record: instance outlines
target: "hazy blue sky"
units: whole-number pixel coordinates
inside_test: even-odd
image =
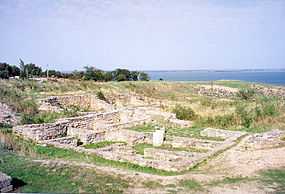
[[[38,64],[45,68],[48,63],[51,68],[62,70],[79,69],[86,65],[91,65],[107,70],[119,67],[142,70],[197,69],[229,69],[252,68],[285,68],[285,0],[0,0],[0,61],[18,64],[18,58],[22,58],[26,63],[31,62]]]

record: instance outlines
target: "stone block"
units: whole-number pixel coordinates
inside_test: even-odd
[[[163,130],[155,130],[157,131],[153,132],[153,146],[161,146],[163,144],[165,131]]]

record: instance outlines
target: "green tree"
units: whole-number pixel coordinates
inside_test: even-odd
[[[148,74],[144,72],[140,72],[139,76],[139,80],[142,81],[149,81],[150,79]]]
[[[20,69],[16,66],[7,64],[8,63],[0,63],[0,78],[3,79],[8,79],[10,77],[19,76],[20,73]]]
[[[25,64],[20,58],[20,77],[23,78],[27,78],[37,76],[41,76],[42,72],[42,71],[41,67],[39,67],[36,65],[32,63],[29,64]]]
[[[97,69],[93,67],[84,66],[86,67],[84,67],[85,69],[84,76],[84,80],[89,80],[100,81],[104,81],[105,77],[104,76],[104,72],[101,70]]]
[[[132,71],[131,74],[131,79],[134,81],[138,81],[139,76],[140,72],[136,71]]]
[[[8,79],[9,77],[9,65],[6,63],[0,63],[0,78],[3,79]]]
[[[125,69],[115,69],[117,70],[113,71],[113,74],[112,72],[114,80],[119,81],[127,81],[131,80],[131,72],[129,70]]]

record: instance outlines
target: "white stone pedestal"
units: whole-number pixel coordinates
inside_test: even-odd
[[[161,146],[163,143],[165,132],[165,130],[156,130],[153,134],[153,146]]]

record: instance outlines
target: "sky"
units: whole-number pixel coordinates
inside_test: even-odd
[[[34,63],[46,68],[68,71],[76,69],[81,69],[85,66],[92,66],[105,70],[112,70],[116,68],[127,68],[133,70],[182,70],[205,69],[222,69],[285,68],[285,0],[0,0],[0,61],[18,65],[20,57],[26,63]]]

